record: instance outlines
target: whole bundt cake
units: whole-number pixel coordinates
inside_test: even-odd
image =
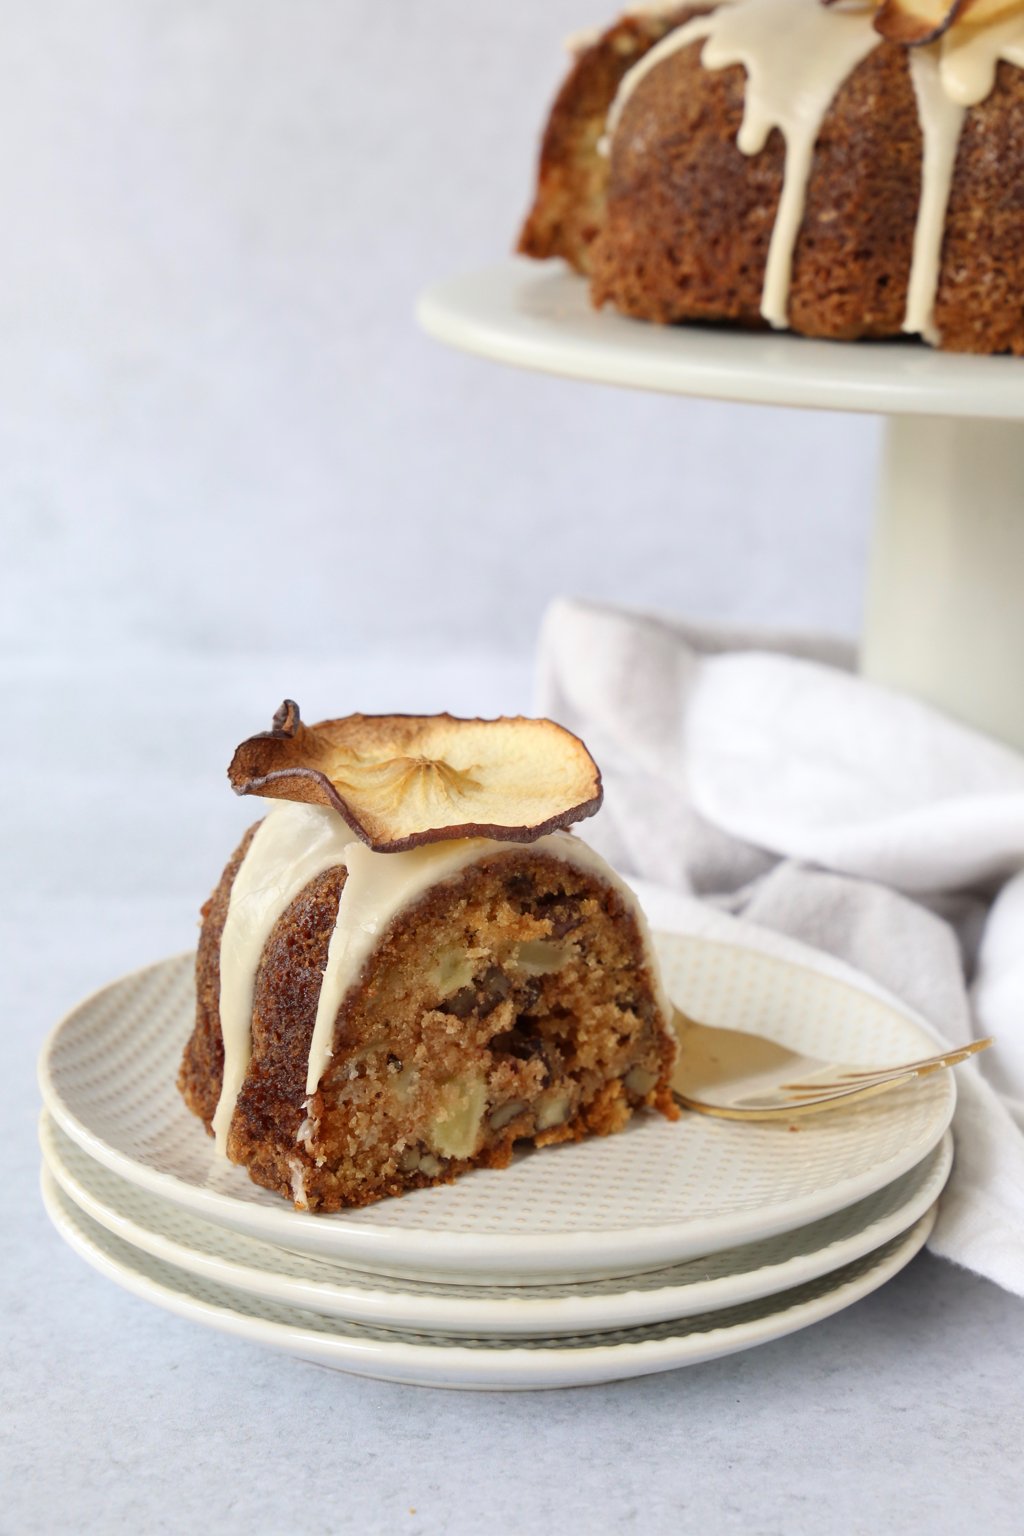
[[[589,278],[594,303],[655,322],[714,321],[841,339],[917,335],[946,350],[1024,353],[1024,7],[1019,0],[911,0],[826,5],[820,0],[730,0],[714,7],[659,6],[636,9],[603,34],[581,41],[544,135],[536,200],[520,237],[520,251],[538,258],[561,256]]]
[[[282,797],[241,842],[204,911],[197,961],[197,1015],[178,1078],[186,1102],[215,1136],[219,1150],[302,1209],[332,1211],[446,1181],[475,1166],[507,1166],[517,1141],[546,1145],[619,1130],[642,1105],[676,1116],[669,1083],[676,1047],[645,922],[634,897],[603,861],[565,827],[600,805],[600,777],[582,743],[550,722],[355,716],[307,728],[287,702],[270,732],[242,743],[229,771],[238,791]]]

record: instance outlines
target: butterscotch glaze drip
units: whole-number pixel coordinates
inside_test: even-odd
[[[1024,12],[990,24],[978,26],[964,25],[952,28],[941,39],[939,72],[943,90],[951,100],[966,108],[984,101],[994,88],[998,63],[1003,61],[1024,69]]]
[[[725,0],[714,11],[674,29],[625,76],[609,114],[605,144],[610,146],[631,97],[650,72],[679,50],[703,40],[701,63],[710,72],[741,64],[747,75],[744,114],[736,145],[746,156],[760,154],[774,128],[781,132],[786,148],[784,179],[766,265],[760,313],[776,329],[787,326],[793,257],[804,213],[814,150],[824,119],[844,82],[882,41],[874,26],[874,8],[866,4],[853,9],[824,6],[820,0]],[[944,224],[966,110],[984,100],[992,89],[1000,60],[1024,68],[1024,15],[1023,11],[990,24],[953,26],[937,42],[908,50],[923,140],[922,182],[903,330],[938,344],[933,312],[940,273]],[[662,12],[673,7],[657,5],[632,9]]]
[[[220,948],[220,982],[219,1011],[224,1053],[222,1088],[212,1125],[218,1151],[226,1155],[228,1134],[235,1106],[251,1057],[251,1021],[256,973],[263,947],[273,927],[302,889],[326,870],[344,863],[345,848],[352,838],[351,829],[336,815],[316,806],[293,806],[283,802],[270,811],[258,826],[233,883]]]
[[[939,279],[946,212],[966,108],[950,98],[941,84],[940,55],[936,49],[916,49],[910,52],[909,66],[917,102],[922,134],[922,183],[916,223],[903,331],[921,336],[935,346],[941,340],[934,320],[934,305]]]

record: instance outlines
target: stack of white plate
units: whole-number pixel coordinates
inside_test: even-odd
[[[853,1108],[786,1124],[741,1124],[686,1114],[677,1124],[642,1115],[622,1135],[521,1155],[509,1170],[472,1172],[455,1184],[330,1217],[297,1212],[220,1159],[177,1093],[174,1079],[194,1010],[191,957],[182,956],[120,980],[80,1005],[52,1034],[41,1059],[43,1198],[60,1235],[89,1263],[132,1292],[199,1323],[351,1373],[425,1385],[507,1389],[580,1385],[669,1370],[775,1339],[842,1310],[895,1275],[925,1243],[952,1162],[953,1076],[942,1073]],[[929,1054],[934,1044],[918,1022],[873,994],[762,953],[686,936],[658,937],[669,992],[694,1016],[769,1035],[826,1059],[876,1064]]]

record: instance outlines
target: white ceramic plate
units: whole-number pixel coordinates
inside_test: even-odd
[[[937,1074],[856,1107],[796,1123],[738,1124],[688,1114],[673,1124],[652,1113],[637,1118],[623,1134],[521,1155],[508,1170],[477,1170],[453,1184],[328,1217],[298,1212],[215,1155],[211,1141],[184,1107],[175,1085],[178,1063],[193,1017],[192,958],[185,956],[159,963],[116,982],[80,1005],[58,1026],[42,1052],[40,1080],[44,1103],[63,1131],[94,1158],[129,1181],[210,1221],[285,1247],[376,1272],[483,1283],[523,1284],[637,1273],[772,1236],[822,1218],[882,1188],[923,1160],[949,1127],[956,1098],[952,1074]],[[657,940],[669,992],[692,1016],[766,1034],[819,1057],[869,1064],[911,1059],[931,1052],[935,1043],[912,1017],[873,996],[804,967],[759,952],[687,936],[662,934]]]
[[[82,1258],[125,1289],[174,1313],[226,1333],[346,1372],[409,1384],[480,1389],[521,1389],[578,1386],[661,1372],[715,1358],[783,1336],[836,1313],[877,1288],[904,1267],[924,1244],[934,1222],[934,1209],[882,1249],[812,1283],[764,1300],[679,1321],[597,1335],[580,1334],[552,1339],[513,1340],[400,1334],[324,1318],[284,1305],[252,1300],[217,1284],[190,1276],[133,1248],[96,1224],[63,1193],[44,1164],[42,1176],[43,1201],[58,1231]]]
[[[584,380],[707,398],[878,413],[904,413],[1011,420],[1024,419],[1024,370],[1014,357],[981,357],[941,352],[909,340],[847,343],[702,325],[662,326],[629,320],[608,309],[596,311],[590,302],[587,284],[558,261],[541,263],[512,258],[498,265],[441,281],[420,298],[417,318],[428,333],[447,344],[498,362]]]
[[[216,1282],[262,1300],[305,1308],[319,1315],[391,1329],[482,1335],[553,1336],[633,1327],[737,1305],[806,1284],[877,1249],[911,1227],[938,1200],[952,1165],[952,1138],[949,1132],[923,1162],[881,1191],[817,1223],[771,1239],[642,1276],[525,1289],[442,1286],[370,1276],[275,1247],[211,1225],[111,1174],[62,1134],[44,1111],[39,1136],[46,1164],[63,1191],[93,1220],[131,1245],[194,1276]]]

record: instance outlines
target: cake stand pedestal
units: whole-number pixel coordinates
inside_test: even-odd
[[[737,402],[876,413],[887,417],[881,484],[876,509],[860,670],[871,680],[915,695],[1024,752],[1024,360],[949,355],[910,343],[845,344],[699,327],[657,328],[591,309],[585,283],[560,266],[515,260],[436,285],[421,298],[418,314],[424,329],[440,341],[497,361],[586,381]]]

